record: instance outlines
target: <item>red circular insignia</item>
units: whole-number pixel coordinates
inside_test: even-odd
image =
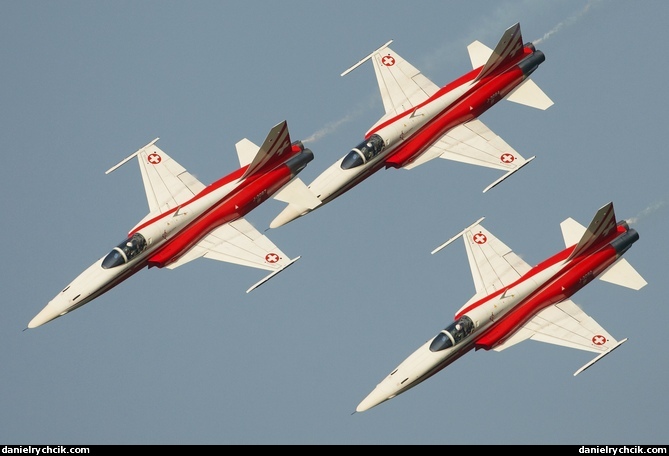
[[[481,245],[486,243],[487,242],[487,238],[484,234],[480,233],[478,233],[473,236],[473,241],[476,243]]]
[[[592,339],[592,343],[595,345],[604,345],[607,341],[606,337],[605,337],[602,335],[594,335]]]
[[[395,58],[390,55],[388,55],[384,57],[383,56],[382,61],[383,65],[388,66],[393,66],[395,63]]]
[[[149,155],[148,155],[147,159],[150,164],[159,164],[161,161],[161,157],[159,154],[153,153]]]
[[[274,253],[269,253],[265,256],[265,260],[269,263],[277,263],[279,260],[279,255],[278,255]]]
[[[504,153],[500,158],[500,160],[504,163],[512,163],[515,159],[515,158],[512,154],[508,153]]]

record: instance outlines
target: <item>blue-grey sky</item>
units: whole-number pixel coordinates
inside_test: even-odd
[[[1,208],[3,313],[0,329],[0,444],[667,444],[669,364],[664,337],[669,319],[667,268],[669,247],[664,235],[669,222],[666,138],[669,98],[666,81],[669,4],[662,0],[635,2],[622,0],[386,1],[67,1],[2,2],[0,18],[2,193]],[[135,161],[107,176],[104,171],[157,136],[159,146],[206,184],[238,168],[234,143],[245,137],[259,144],[272,126],[286,119],[293,139],[307,139],[316,157],[300,175],[307,183],[357,143],[384,111],[370,63],[341,78],[340,73],[385,42],[440,86],[471,70],[466,46],[475,39],[493,47],[506,28],[519,21],[525,41],[536,41],[547,57],[532,78],[556,103],[545,112],[503,101],[480,118],[525,157],[538,157],[523,170],[485,194],[481,191],[502,173],[439,159],[412,170],[383,170],[330,204],[288,225],[266,232],[288,255],[303,258],[252,293],[244,292],[266,272],[203,259],[174,270],[146,269],[88,305],[41,327],[24,331],[31,318],[74,277],[118,243],[149,210]],[[599,207],[613,200],[618,217],[631,219],[641,238],[625,256],[649,283],[638,292],[596,280],[573,298],[615,337],[630,341],[577,378],[572,376],[593,354],[530,341],[503,352],[472,352],[414,389],[367,412],[353,415],[356,406],[390,370],[447,324],[475,291],[461,240],[432,256],[430,251],[480,217],[486,216],[485,226],[532,265],[563,248],[559,223],[570,216],[586,225]],[[284,205],[272,199],[249,215],[248,220],[263,231]]]

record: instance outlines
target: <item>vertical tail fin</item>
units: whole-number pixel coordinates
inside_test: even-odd
[[[286,121],[284,120],[271,129],[262,145],[257,152],[241,179],[243,179],[255,173],[272,169],[292,156],[293,150]],[[242,153],[248,154],[249,140],[242,140],[237,145],[238,153],[241,163]],[[299,152],[298,147],[294,152]]]
[[[524,47],[520,25],[521,24],[517,23],[506,30],[499,42],[488,58],[480,73],[476,76],[475,80],[479,80],[492,73],[498,68],[503,65],[508,61],[517,57],[519,52],[521,53]],[[470,57],[473,63],[475,60],[472,54],[472,49],[470,49]]]
[[[525,47],[523,42],[519,24],[515,24],[507,30],[497,45],[494,51],[480,42],[476,40],[467,47],[473,68],[483,67],[475,79],[479,80],[496,71],[501,67],[505,67],[512,61],[520,57]],[[553,105],[553,101],[547,96],[539,86],[527,77],[523,82],[505,97],[506,100],[543,110]],[[541,51],[534,50],[534,60],[532,65],[537,65],[544,61],[545,57]],[[535,70],[530,69],[527,75]]]
[[[615,213],[612,201],[598,210],[569,257],[568,260],[579,255],[616,230],[616,222]]]
[[[600,208],[587,228],[570,218],[563,221],[561,227],[564,240],[567,247],[571,246],[577,243],[569,258],[573,258],[579,255],[594,245],[600,240],[606,238],[611,232],[617,230],[617,224],[612,202]],[[600,275],[598,279],[635,290],[639,290],[647,284],[644,278],[624,258],[620,258]]]

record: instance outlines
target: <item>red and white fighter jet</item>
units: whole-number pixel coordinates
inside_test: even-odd
[[[365,411],[414,387],[432,376],[471,350],[483,349],[501,351],[528,339],[599,353],[597,357],[576,371],[575,376],[624,343],[628,339],[617,340],[570,299],[572,295],[596,278],[637,290],[646,285],[646,281],[622,256],[640,236],[623,221],[616,222],[613,203],[600,207],[587,229],[569,217],[560,225],[567,248],[533,267],[528,264],[480,224],[482,218],[433,251],[435,253],[461,236],[463,237],[476,290],[476,294],[456,312],[453,322],[420,347],[388,375],[356,408],[357,412]]]
[[[271,228],[279,227],[333,200],[382,168],[399,168],[410,169],[435,158],[440,158],[507,171],[504,175],[483,190],[485,192],[521,168],[535,157],[525,159],[477,118],[502,99],[509,100],[544,110],[554,104],[529,77],[545,59],[545,55],[530,43],[524,45],[519,23],[506,30],[494,51],[476,40],[468,46],[469,55],[474,69],[443,87],[439,87],[389,47],[390,41],[344,72],[343,76],[371,58],[385,109],[385,115],[374,124],[365,135],[364,140],[322,173],[307,187],[299,178],[290,183],[290,189],[275,199],[290,203],[270,224]]]
[[[235,146],[242,167],[207,186],[199,181],[156,145],[157,138],[110,169],[105,173],[109,173],[137,156],[150,211],[132,230],[124,240],[83,272],[44,307],[28,324],[28,328],[38,327],[87,303],[111,289],[145,267],[175,268],[201,257],[272,271],[269,275],[251,287],[248,292],[265,282],[300,258],[291,259],[247,221],[243,216],[287,185],[313,158],[313,153],[299,141],[291,143],[287,122],[283,121],[272,128],[260,148],[247,139],[240,140]]]

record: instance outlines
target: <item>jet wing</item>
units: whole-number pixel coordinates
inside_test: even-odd
[[[439,90],[438,86],[431,81],[410,63],[388,47],[392,40],[391,40],[344,72],[342,77],[359,66],[368,59],[372,60],[384,107],[386,113],[370,130],[374,129],[378,124],[384,122],[387,118],[396,116],[425,101]]]
[[[482,218],[431,252],[434,254],[461,236],[463,237],[469,264],[476,291],[475,297],[489,295],[505,287],[514,282],[531,269],[530,265],[523,260],[506,245],[480,224]],[[462,307],[464,308],[469,305],[471,300]],[[460,312],[461,308],[456,314]]]
[[[414,161],[404,166],[405,169],[411,169],[435,158],[441,158],[469,164],[508,171],[502,176],[483,190],[485,192],[495,186],[530,162],[534,157],[526,159],[478,119],[474,119],[451,130]]]
[[[166,267],[173,269],[201,257],[272,271],[272,273],[248,289],[247,293],[260,285],[296,261],[301,257],[291,259],[280,250],[271,240],[256,229],[244,218],[240,218],[214,230],[175,262]]]
[[[601,354],[574,373],[576,375],[586,369],[626,341],[627,339],[618,341],[613,337],[600,325],[571,300],[567,300],[557,304],[553,305],[541,311],[501,345],[497,346],[494,350],[501,351],[527,339],[598,353]]]
[[[154,144],[158,141],[158,137],[150,143],[129,156],[118,164],[106,171],[107,175],[136,156],[138,161],[149,207],[151,214],[163,213],[180,205],[189,200],[206,187],[178,163]]]

